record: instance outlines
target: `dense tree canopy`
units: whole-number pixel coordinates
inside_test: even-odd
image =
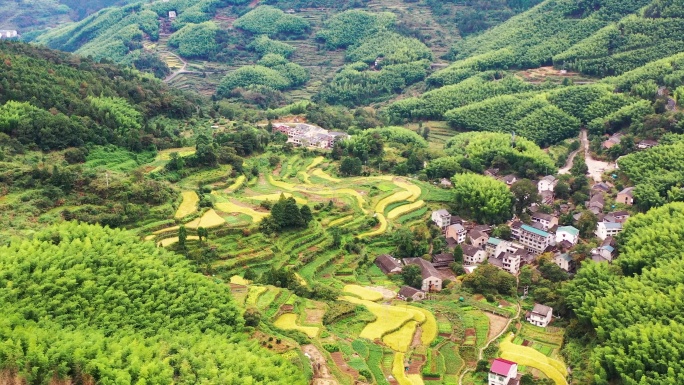
[[[358,10],[350,10],[336,14],[324,23],[324,29],[318,32],[317,37],[323,40],[329,48],[344,48],[358,43],[367,37],[394,25],[397,17],[393,14],[388,12],[380,13],[374,13]]]
[[[242,16],[233,23],[233,26],[250,32],[254,34],[272,36],[299,36],[305,34],[310,28],[309,23],[303,18],[293,15],[287,14],[280,9],[269,6],[260,6]]]
[[[453,205],[456,211],[462,216],[471,218],[480,223],[492,224],[501,223],[511,218],[513,213],[513,196],[504,183],[492,178],[475,174],[458,174],[452,178],[454,197]]]
[[[173,34],[169,39],[168,44],[173,47],[178,48],[178,53],[182,56],[190,58],[204,57],[216,51],[218,47],[215,41],[218,26],[213,22],[210,21],[199,24],[188,24]]]

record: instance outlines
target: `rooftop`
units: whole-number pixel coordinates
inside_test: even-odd
[[[548,306],[540,304],[535,304],[533,309],[532,312],[533,313],[545,316],[552,312],[552,308]]]
[[[498,238],[494,237],[490,237],[487,242],[493,245],[498,245],[502,240]]]
[[[558,255],[554,258],[562,259],[568,262],[571,262],[572,260],[571,256],[569,254],[565,253],[563,254]]]
[[[376,258],[375,262],[385,274],[389,273],[393,270],[397,268],[401,269],[401,262],[398,260],[387,254],[383,254]]]
[[[496,358],[492,363],[490,370],[490,372],[503,376],[508,376],[510,372],[514,365],[517,365],[517,363],[507,360],[500,358]]]
[[[451,214],[445,209],[441,209],[434,212],[432,213],[435,213],[441,216],[448,216]]]
[[[481,250],[480,248],[471,245],[465,244],[461,246],[463,251],[463,254],[467,256],[473,256],[478,253],[477,252]]]
[[[409,286],[403,286],[397,294],[406,298],[410,298],[411,297],[417,293],[422,292],[422,291]]]
[[[522,230],[533,233],[533,234],[538,235],[543,237],[547,237],[551,235],[550,234],[544,231],[525,224],[524,223],[521,227]]]
[[[416,265],[420,267],[421,271],[422,279],[425,279],[433,277],[441,278],[439,273],[431,263],[421,258],[406,258],[404,260],[405,264],[412,265]]]
[[[624,195],[632,196],[633,194],[634,187],[628,187],[619,192],[619,194],[626,194]]]
[[[622,223],[614,222],[601,222],[598,224],[603,224],[606,228],[607,229],[621,229],[622,227]]]
[[[557,232],[566,232],[574,236],[578,236],[579,234],[579,230],[576,228],[572,226],[560,226],[562,227],[558,227]]]

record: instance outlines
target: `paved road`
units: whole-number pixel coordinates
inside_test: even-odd
[[[186,72],[187,62],[184,60],[179,56],[172,52],[168,51],[167,53],[177,58],[183,65],[180,69],[172,73],[166,77],[163,81],[167,83],[171,81],[176,77],[181,74]]]

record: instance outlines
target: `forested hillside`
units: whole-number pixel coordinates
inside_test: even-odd
[[[213,282],[196,273],[184,258],[158,248],[152,243],[142,243],[133,235],[123,231],[106,229],[98,226],[71,223],[45,229],[29,238],[12,239],[0,249],[0,305],[3,310],[3,319],[0,323],[0,357],[3,378],[39,385],[53,381],[72,381],[82,383],[203,383],[306,384],[303,374],[294,365],[248,341],[241,313],[231,298],[230,290],[221,282]]]

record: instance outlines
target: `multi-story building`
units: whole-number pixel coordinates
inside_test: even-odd
[[[538,212],[532,214],[531,218],[532,222],[537,223],[542,227],[544,231],[547,231],[553,227],[558,225],[558,217],[544,213]]]
[[[518,376],[517,367],[517,363],[500,358],[496,358],[492,363],[488,375],[488,385],[518,385],[517,374]]]
[[[559,244],[564,241],[568,242],[572,245],[576,245],[579,240],[579,230],[572,226],[562,226],[557,228],[555,236],[556,238],[556,243]]]
[[[550,323],[552,316],[552,309],[551,307],[539,304],[535,304],[533,310],[527,314],[527,320],[534,325],[542,327],[546,327]]]
[[[348,138],[347,134],[340,132],[329,131],[317,126],[305,124],[298,124],[294,127],[280,123],[278,124],[274,124],[273,129],[274,131],[283,133],[288,136],[287,142],[296,146],[307,147],[316,147],[324,149],[328,149],[333,148],[336,142]]]
[[[445,235],[447,239],[453,239],[456,243],[461,244],[465,242],[466,238],[466,231],[462,224],[457,223],[448,226],[446,230],[446,234]]]
[[[623,228],[622,223],[616,222],[597,222],[597,228],[595,233],[600,240],[604,240],[609,237],[613,237],[617,235]]]
[[[440,209],[432,212],[431,219],[445,234],[447,227],[451,225],[451,214],[445,209]]]
[[[520,242],[528,251],[538,255],[544,252],[552,243],[555,240],[552,234],[525,224],[520,224],[519,222],[512,225],[512,236]]]

